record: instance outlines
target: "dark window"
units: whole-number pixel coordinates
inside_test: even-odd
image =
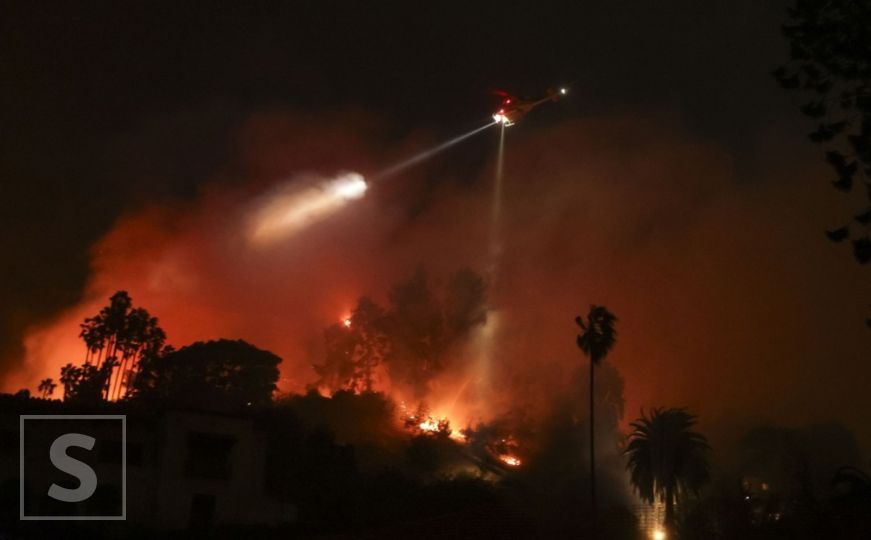
[[[99,442],[98,453],[98,460],[102,463],[121,463],[122,453],[122,446],[120,440],[104,440]]]
[[[100,442],[98,458],[101,463],[121,463],[122,453],[121,442],[114,440],[108,440]],[[140,466],[143,461],[143,447],[141,443],[137,442],[128,442],[126,448],[126,460],[128,466]]]
[[[143,462],[143,445],[138,442],[128,442],[126,451],[128,452],[126,457],[128,466],[141,466]]]
[[[202,529],[210,527],[213,523],[215,511],[216,501],[214,494],[194,494],[191,499],[189,527],[193,529]]]
[[[19,452],[19,445],[20,443],[18,430],[1,429],[0,432],[0,454],[11,455],[17,455]]]
[[[188,435],[187,459],[185,465],[186,476],[213,479],[229,479],[231,474],[231,453],[236,441],[235,437],[228,435],[190,431]]]
[[[12,523],[19,518],[19,478],[8,478],[0,483],[0,523]]]

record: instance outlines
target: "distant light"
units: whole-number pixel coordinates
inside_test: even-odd
[[[651,536],[653,540],[666,540],[667,536],[665,531],[662,529],[658,529],[654,530]]]
[[[500,109],[497,113],[493,115],[494,122],[509,126],[513,124],[508,117],[504,113],[504,109]]]
[[[346,328],[350,328],[352,324],[352,320],[350,318],[346,318],[342,321],[343,323],[343,324]]]
[[[343,175],[336,179],[332,185],[333,192],[344,199],[360,199],[366,191],[368,187],[364,179],[360,174],[351,172]]]
[[[559,94],[566,95],[567,93],[567,89],[565,88],[560,88],[559,92],[561,93]]]
[[[498,457],[502,462],[509,466],[514,467],[519,467],[522,463],[520,459],[515,456],[511,455],[502,455]]]

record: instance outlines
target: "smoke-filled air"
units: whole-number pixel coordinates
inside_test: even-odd
[[[864,539],[871,528],[871,412],[868,265],[871,261],[871,71],[868,57],[871,11],[860,2],[778,1],[774,5],[738,0],[728,8],[669,0],[649,6],[612,3],[418,5],[257,3],[198,8],[188,2],[164,13],[155,2],[119,7],[17,7],[0,22],[0,41],[15,42],[3,70],[0,162],[4,275],[0,286],[0,538],[101,537],[340,538],[831,539]],[[121,421],[122,433],[100,421]]]
[[[568,121],[533,134],[506,135],[500,225],[499,280],[493,281],[491,239],[498,129],[485,132],[493,159],[468,177],[447,177],[433,190],[419,168],[368,185],[363,179],[399,156],[360,126],[315,127],[290,113],[275,111],[257,115],[240,128],[239,146],[228,167],[238,178],[208,188],[192,203],[139,208],[121,217],[91,251],[91,276],[80,304],[27,331],[24,362],[4,378],[7,391],[32,385],[85,354],[78,323],[97,312],[119,288],[158,317],[173,346],[220,337],[244,338],[281,356],[279,392],[300,394],[313,387],[326,391],[358,385],[330,374],[330,332],[374,309],[381,317],[412,309],[411,329],[437,341],[422,356],[404,348],[376,366],[372,385],[412,407],[423,401],[459,428],[516,411],[545,416],[559,399],[572,397],[581,362],[571,337],[576,313],[602,298],[620,318],[621,344],[608,359],[625,384],[619,397],[633,413],[659,402],[660,395],[703,412],[706,418],[728,418],[750,413],[784,422],[809,414],[825,419],[827,411],[805,397],[817,393],[820,378],[838,382],[840,399],[855,399],[855,428],[862,417],[857,379],[840,379],[825,366],[794,372],[790,366],[838,348],[846,368],[864,359],[863,330],[858,326],[851,340],[829,343],[825,331],[862,312],[833,308],[840,299],[851,297],[860,270],[848,262],[820,265],[828,247],[824,239],[810,242],[803,233],[827,221],[813,204],[821,188],[811,181],[818,164],[779,170],[770,166],[738,174],[724,151],[689,134],[667,116],[607,116]],[[311,153],[329,157],[332,167],[309,168]],[[424,141],[397,144],[410,154],[427,147]],[[798,332],[807,338],[800,348],[782,336]],[[777,189],[787,181],[794,185],[787,198]],[[826,291],[815,292],[820,281],[831,283]],[[779,271],[788,256],[789,272]]]

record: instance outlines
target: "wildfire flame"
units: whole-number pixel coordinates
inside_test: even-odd
[[[507,436],[489,444],[488,448],[495,457],[505,465],[513,468],[520,467],[523,461],[518,457],[519,445],[518,441],[511,435]]]
[[[432,418],[433,417],[428,417],[423,421],[419,423],[418,427],[423,431],[436,433],[440,431],[439,422]],[[446,418],[442,417],[442,421],[446,420]]]
[[[439,434],[446,433],[449,438],[458,442],[466,443],[466,437],[459,431],[450,429],[451,421],[445,416],[437,417],[429,416],[421,421],[413,416],[408,418],[412,422],[418,422],[417,427],[421,432],[435,435]]]
[[[455,441],[463,443],[467,442],[466,437],[461,431],[452,429],[451,425],[456,425],[445,415],[434,415],[415,413],[405,414],[404,424],[407,429],[429,435],[445,435]],[[405,408],[404,403],[401,407]]]
[[[499,458],[503,463],[511,467],[518,467],[522,464],[521,460],[517,457],[513,455],[500,455]]]

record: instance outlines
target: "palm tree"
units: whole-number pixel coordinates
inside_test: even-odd
[[[595,478],[595,433],[594,410],[594,369],[607,355],[614,346],[616,339],[616,331],[614,326],[618,318],[603,306],[591,305],[586,321],[580,316],[576,317],[575,321],[583,331],[577,337],[577,345],[590,360],[590,380],[589,401],[590,423],[590,459],[591,505],[593,517],[594,533],[597,516],[596,483]]]
[[[73,396],[80,380],[81,380],[83,369],[70,363],[69,363],[61,368],[60,382],[64,385],[64,399],[66,399]]]
[[[97,315],[86,319],[80,326],[81,330],[79,335],[86,344],[85,366],[93,365],[97,370],[101,370],[108,363],[118,368],[116,374],[111,367],[105,374],[108,378],[103,391],[104,400],[121,399],[123,389],[126,395],[130,390],[128,383],[132,380],[127,373],[137,371],[139,360],[146,355],[159,353],[162,349],[166,338],[165,332],[159,327],[157,318],[153,317],[143,308],[134,308],[129,294],[123,290],[115,293],[110,299],[109,305],[101,309]]]
[[[52,378],[46,378],[41,381],[38,386],[38,391],[41,392],[43,398],[50,397],[53,393],[57,385],[54,383]]]
[[[710,448],[705,437],[692,429],[698,419],[684,409],[666,409],[654,408],[649,417],[645,415],[630,424],[633,428],[625,453],[628,457],[627,468],[630,473],[630,481],[634,489],[643,500],[649,503],[659,500],[665,503],[665,525],[673,528],[675,518],[674,504],[690,495],[697,495],[702,486],[709,481],[709,467],[706,456]]]

